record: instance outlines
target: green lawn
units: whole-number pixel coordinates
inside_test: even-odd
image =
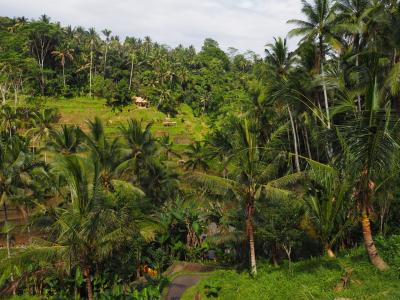
[[[255,279],[251,278],[246,272],[241,273],[231,270],[214,272],[207,278],[202,280],[195,286],[186,291],[181,300],[191,300],[198,291],[203,299],[215,298],[222,299],[288,299],[292,300],[303,299],[335,299],[339,298],[360,299],[377,299],[381,300],[400,299],[400,276],[399,267],[392,266],[390,271],[383,273],[371,266],[364,254],[364,250],[360,249],[337,259],[317,258],[296,263],[292,265],[292,270],[290,272],[287,264],[278,268],[271,267],[264,263],[260,264],[259,273]],[[337,292],[335,288],[347,271],[352,270],[349,287]],[[219,289],[218,296],[213,297],[206,292]]]
[[[106,132],[112,135],[118,134],[118,125],[125,123],[128,119],[133,118],[141,120],[145,123],[153,122],[152,131],[156,137],[166,134],[170,135],[173,141],[177,144],[188,144],[195,140],[201,140],[207,131],[207,127],[205,119],[195,117],[190,107],[184,104],[180,106],[178,115],[174,118],[170,118],[170,121],[176,122],[176,125],[170,126],[164,126],[163,123],[168,116],[153,107],[146,109],[139,109],[133,104],[125,107],[120,111],[113,111],[110,107],[106,105],[106,100],[102,99],[76,98],[71,99],[48,99],[45,104],[46,107],[54,107],[59,109],[61,116],[60,123],[65,124],[75,124],[80,125],[83,129],[87,128],[87,120],[92,119],[96,116],[100,117],[103,121],[105,126]]]

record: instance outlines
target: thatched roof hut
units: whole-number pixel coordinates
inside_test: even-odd
[[[145,108],[149,107],[149,105],[150,103],[145,99],[141,97],[135,96],[133,97],[132,98],[132,99],[137,106],[140,107]]]

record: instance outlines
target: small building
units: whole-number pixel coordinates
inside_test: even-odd
[[[148,101],[141,97],[134,96],[133,98],[132,96],[132,99],[137,106],[141,108],[147,108],[149,107],[149,103]]]

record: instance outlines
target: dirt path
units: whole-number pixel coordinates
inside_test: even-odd
[[[194,285],[205,276],[203,275],[181,275],[183,276],[179,276],[173,280],[169,286],[167,297],[166,296],[165,300],[178,300],[186,290],[187,289]]]

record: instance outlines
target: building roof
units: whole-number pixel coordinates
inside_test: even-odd
[[[133,97],[133,99],[135,102],[136,103],[147,103],[149,102],[141,97]]]

